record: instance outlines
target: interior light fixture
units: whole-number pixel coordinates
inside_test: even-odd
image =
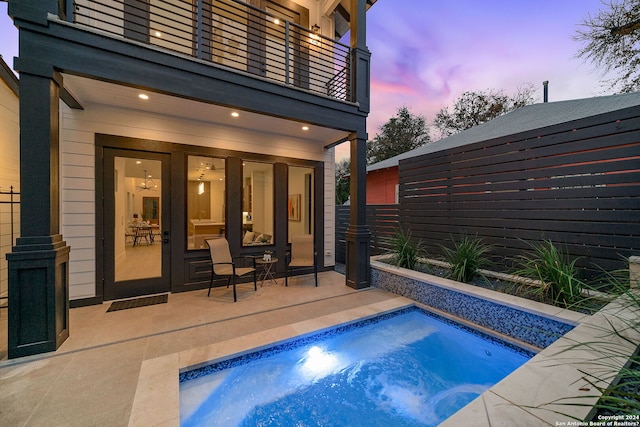
[[[153,180],[151,174],[147,175],[147,170],[144,170],[144,180],[140,185],[136,186],[137,191],[155,191],[157,190],[157,186]]]
[[[138,95],[139,98],[144,100],[148,100],[149,98],[149,96],[145,94],[142,93]]]
[[[204,182],[200,182],[198,185],[198,195],[202,195],[205,191],[204,184]]]

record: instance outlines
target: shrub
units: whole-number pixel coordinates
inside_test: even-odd
[[[419,257],[424,256],[424,250],[422,241],[420,238],[417,242],[412,239],[411,231],[407,230],[406,232],[401,229],[397,229],[393,238],[392,243],[394,251],[394,261],[397,266],[410,269],[414,269]]]
[[[533,252],[531,255],[524,255],[519,258],[518,263],[520,267],[516,274],[532,279],[541,281],[544,285],[533,292],[544,294],[540,296],[551,299],[554,305],[568,307],[576,304],[580,301],[581,293],[584,283],[577,278],[577,270],[575,266],[577,259],[569,260],[567,255],[558,250],[552,241],[548,240],[541,243],[531,244]]]
[[[461,240],[456,243],[452,237],[453,245],[453,249],[441,246],[443,252],[444,260],[450,264],[451,271],[448,277],[459,282],[468,282],[472,280],[474,276],[478,275],[481,268],[489,263],[485,254],[491,250],[491,247],[482,243],[482,239],[476,237],[472,238],[464,235]]]
[[[572,357],[570,362],[574,365],[584,365],[589,368],[589,373],[578,368],[585,375],[581,378],[587,382],[594,393],[582,394],[542,404],[537,407],[543,407],[549,403],[570,406],[592,406],[591,402],[594,397],[599,399],[593,407],[593,419],[597,420],[599,416],[622,415],[636,415],[640,413],[640,347],[636,338],[640,332],[640,294],[635,290],[630,288],[629,270],[621,270],[611,273],[607,273],[604,281],[611,292],[610,297],[616,297],[616,307],[605,314],[603,325],[593,326],[596,330],[601,330],[600,334],[591,341],[576,342],[566,347],[558,354],[559,360],[563,360],[562,353],[576,349],[586,351],[584,359]],[[629,359],[629,350],[634,348],[635,351]],[[559,409],[558,414],[566,415]],[[603,384],[609,384],[606,388]]]

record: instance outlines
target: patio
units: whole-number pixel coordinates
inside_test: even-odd
[[[7,361],[7,310],[0,310],[0,425],[122,426],[128,424],[143,361],[274,328],[396,298],[393,294],[371,288],[359,291],[345,286],[345,276],[336,272],[319,272],[319,287],[314,286],[313,275],[297,276],[290,280],[289,287],[284,287],[283,280],[260,287],[254,292],[250,284],[238,286],[238,302],[233,304],[231,290],[224,287],[213,289],[210,299],[206,297],[207,289],[169,295],[169,303],[106,313],[111,302],[70,310],[70,338],[55,352]]]

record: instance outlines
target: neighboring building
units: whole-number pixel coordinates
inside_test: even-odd
[[[507,136],[569,122],[640,105],[640,93],[615,95],[529,105],[472,128],[371,165],[367,167],[367,204],[394,204],[398,202],[398,166],[400,161],[422,155]]]
[[[398,204],[398,167],[396,162],[396,167],[389,167],[372,171],[367,170],[367,204]]]
[[[346,283],[358,289],[369,284],[369,233],[365,223],[365,174],[366,120],[369,110],[369,54],[366,44],[366,12],[373,0],[168,0],[109,2],[82,0],[9,0],[9,12],[19,30],[20,53],[14,64],[20,75],[20,146],[24,154],[21,160],[21,236],[9,257],[9,295],[12,308],[9,320],[9,358],[56,349],[68,336],[68,308],[134,296],[199,289],[207,285],[210,273],[205,239],[226,236],[234,255],[257,255],[268,249],[279,257],[278,271],[285,271],[284,257],[291,234],[313,234],[322,270],[334,266],[334,145],[351,140],[352,176],[361,177],[352,205]],[[349,45],[335,41],[349,30]]]
[[[14,192],[19,192],[19,167],[20,161],[19,138],[19,114],[18,79],[0,55],[0,154],[0,193],[10,192],[12,188]],[[8,291],[8,273],[6,255],[12,249],[11,229],[12,231],[11,216],[10,195],[0,194],[0,307],[6,307]],[[14,223],[14,238],[19,230],[19,205],[14,205],[15,212]]]

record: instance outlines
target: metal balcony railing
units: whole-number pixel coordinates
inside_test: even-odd
[[[221,65],[344,101],[352,101],[351,91],[350,48],[329,38],[238,0],[73,0],[73,15],[71,19],[74,23],[103,31],[114,35],[170,50]]]

